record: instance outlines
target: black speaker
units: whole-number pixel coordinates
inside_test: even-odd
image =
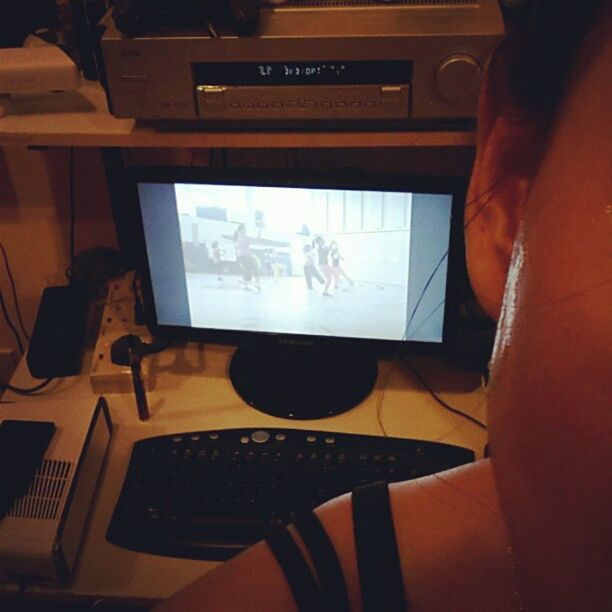
[[[50,378],[76,375],[80,373],[86,335],[89,301],[89,293],[84,285],[73,284],[65,286],[46,287],[42,294],[27,356],[27,362],[31,375],[36,378]]]

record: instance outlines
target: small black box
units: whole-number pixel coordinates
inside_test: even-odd
[[[50,378],[76,375],[80,373],[86,333],[89,298],[85,287],[78,285],[48,287],[43,290],[27,356],[27,362],[31,375],[36,378]]]

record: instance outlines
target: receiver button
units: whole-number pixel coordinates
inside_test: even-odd
[[[225,103],[225,98],[226,88],[222,86],[201,85],[196,88],[196,92],[201,96],[201,101],[200,103],[203,108],[210,109],[216,109],[223,108]]]
[[[267,431],[263,430],[256,430],[251,434],[251,438],[253,442],[261,444],[267,442],[270,437],[270,435]]]
[[[477,99],[482,77],[482,70],[478,62],[472,57],[466,54],[459,54],[450,56],[441,62],[436,71],[436,81],[437,89],[440,95],[449,101],[458,102]]]

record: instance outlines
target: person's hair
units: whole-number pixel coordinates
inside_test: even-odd
[[[567,90],[569,79],[575,64],[578,47],[607,5],[607,0],[524,0],[513,4],[518,5],[507,17],[507,36],[495,55],[491,68],[493,72],[492,86],[526,119],[538,123],[543,132],[547,132],[550,128]]]

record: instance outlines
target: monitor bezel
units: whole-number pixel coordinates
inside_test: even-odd
[[[360,347],[374,352],[378,356],[389,356],[397,353],[423,355],[440,355],[448,351],[455,336],[458,324],[460,299],[465,290],[466,278],[463,233],[463,213],[467,183],[464,177],[432,175],[404,175],[379,172],[365,172],[359,169],[335,169],[331,171],[304,171],[300,169],[254,168],[214,168],[198,166],[139,166],[126,169],[126,187],[134,225],[133,235],[136,245],[136,261],[143,303],[145,324],[152,335],[174,341],[208,342],[227,345],[272,346],[348,349]],[[451,216],[442,340],[438,342],[321,336],[291,333],[217,329],[176,326],[158,323],[145,240],[144,228],[137,188],[139,182],[167,184],[178,183],[244,185],[255,186],[313,187],[346,189],[400,191],[434,194],[452,194]]]

